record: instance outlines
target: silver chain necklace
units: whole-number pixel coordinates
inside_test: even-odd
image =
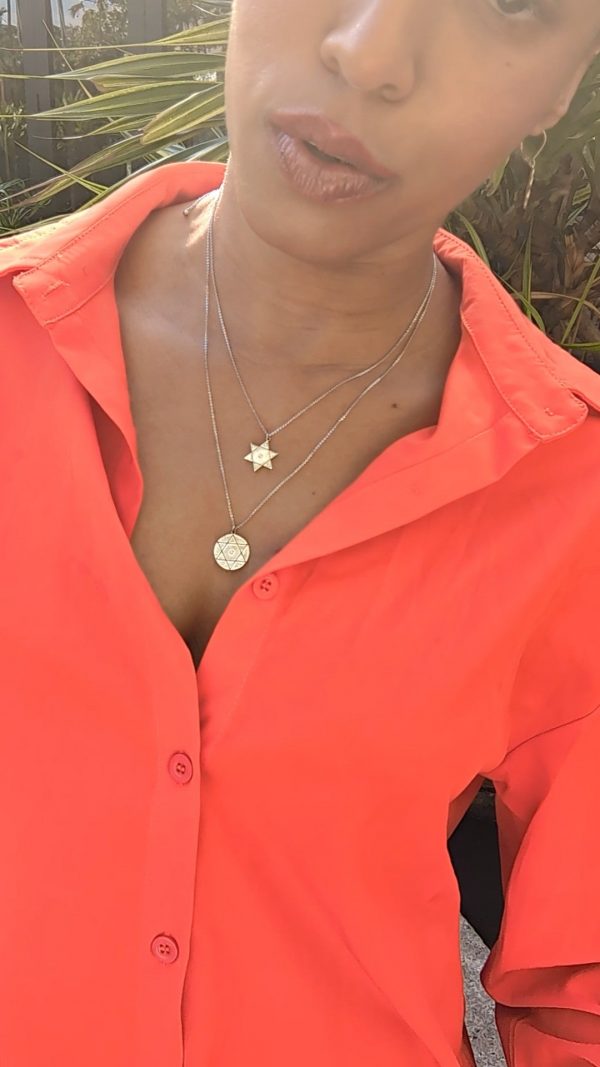
[[[220,186],[213,204],[208,227],[208,238],[210,253],[210,275],[221,331],[229,356],[231,364],[243,394],[261,429],[263,436],[262,445],[251,442],[249,453],[244,456],[245,460],[252,463],[254,472],[263,469],[273,469],[272,460],[281,453],[271,451],[271,441],[273,437],[334,392],[343,386],[376,370],[393,354],[408,335],[414,323],[414,318],[407,328],[393,343],[384,355],[371,365],[342,379],[306,405],[275,429],[268,431],[254,405],[243,381],[235,358],[226,327],[216,280],[214,258],[214,220],[224,186]]]
[[[211,229],[209,225],[206,247],[204,360],[205,374],[213,433],[231,526],[230,532],[219,537],[213,547],[213,555],[217,564],[226,571],[236,571],[243,567],[250,559],[250,546],[248,541],[237,532],[289,481],[304,467],[347,417],[364,396],[387,376],[403,356],[429,308],[437,279],[438,267],[435,253],[433,259],[433,272],[427,292],[405,335],[409,334],[403,347],[390,366],[360,393],[301,462],[255,506],[242,522],[236,523],[233,511],[220,444],[209,372],[208,349],[208,335],[210,304],[211,254]],[[190,207],[184,213],[189,213]]]

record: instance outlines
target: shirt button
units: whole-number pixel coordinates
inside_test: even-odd
[[[255,595],[258,599],[270,599],[277,595],[279,584],[279,580],[276,574],[267,574],[254,581],[252,589]]]
[[[173,937],[163,934],[154,938],[151,943],[151,950],[157,959],[165,963],[174,963],[179,954],[178,944]]]
[[[176,752],[170,758],[168,766],[169,772],[172,778],[180,784],[185,784],[189,782],[193,775],[193,765],[191,759],[186,753],[180,752]]]

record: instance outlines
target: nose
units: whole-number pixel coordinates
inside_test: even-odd
[[[416,3],[399,0],[356,0],[345,7],[343,15],[322,41],[321,58],[328,70],[340,77],[350,86],[366,94],[378,96],[390,102],[400,101],[412,93],[416,77],[416,21],[419,16]]]

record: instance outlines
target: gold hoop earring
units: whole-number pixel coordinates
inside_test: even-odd
[[[523,140],[520,147],[523,158],[530,167],[530,174],[523,205],[525,211],[527,209],[530,199],[535,179],[536,173],[537,160],[547,145],[548,139],[547,132],[544,130],[542,135],[543,139],[542,144],[531,159],[527,158],[524,151],[524,144]]]

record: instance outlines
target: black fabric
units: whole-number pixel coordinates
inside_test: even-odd
[[[448,842],[448,848],[461,893],[461,913],[489,948],[498,938],[504,906],[497,830],[494,812],[493,787],[487,782],[482,788]]]

